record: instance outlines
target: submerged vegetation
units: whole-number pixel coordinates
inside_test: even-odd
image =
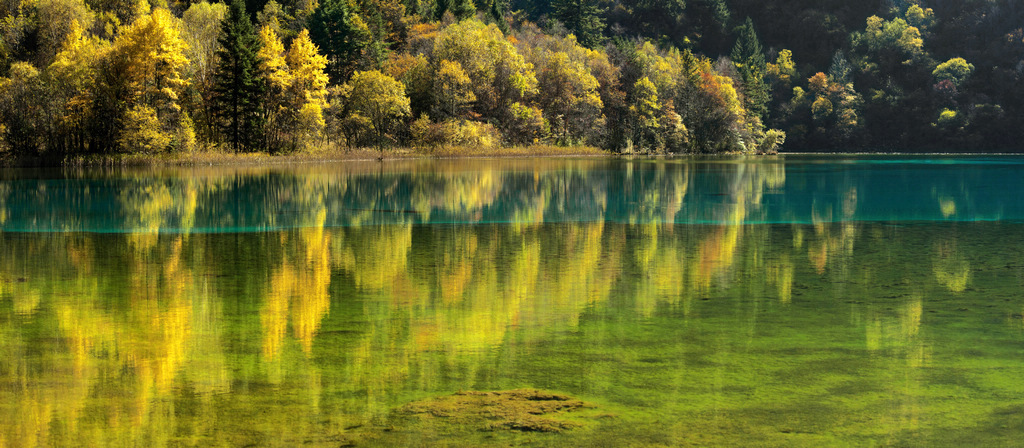
[[[516,390],[487,392],[469,391],[462,391],[452,395],[414,402],[406,405],[399,409],[398,413],[411,416],[422,423],[437,419],[444,420],[446,424],[453,424],[479,430],[509,430],[529,432],[561,432],[581,426],[581,424],[564,418],[566,414],[588,407],[586,403],[566,395],[530,389],[518,389]]]
[[[1015,191],[1024,181],[1003,161],[964,164],[844,160],[836,164],[791,156],[780,159],[701,162],[589,159],[406,161],[396,163],[66,171],[66,179],[11,169],[0,185],[0,423],[0,444],[7,446],[435,446],[456,441],[468,446],[754,446],[923,445],[1010,446],[1021,439],[1021,362],[1024,227],[1015,223],[1024,213],[1019,197],[983,194],[994,186]],[[521,388],[557,391],[596,406],[538,416],[582,425],[559,433],[515,430],[484,417],[485,407],[468,404],[450,418],[401,413],[489,397],[459,390],[509,391]],[[679,226],[680,220],[712,223]],[[559,407],[573,400],[547,400]]]

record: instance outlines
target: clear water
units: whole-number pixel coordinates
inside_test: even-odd
[[[430,161],[128,171],[0,171],[0,446],[723,446],[1016,446],[1024,434],[1024,157],[789,157],[747,159],[613,160],[583,159]],[[396,411],[412,401],[468,390],[499,390],[534,387],[569,394],[593,406],[571,418],[581,426],[562,433],[488,431],[439,419],[415,419]]]

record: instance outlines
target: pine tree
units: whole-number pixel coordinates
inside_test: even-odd
[[[505,16],[505,8],[502,2],[504,0],[491,0],[491,3],[489,11],[490,16],[494,20],[498,27],[505,35],[509,34],[510,30],[504,16]]]
[[[767,118],[769,97],[768,86],[764,78],[767,71],[766,59],[750,18],[748,17],[744,25],[739,28],[739,36],[733,49],[731,57],[740,75],[742,87],[745,98],[745,106],[750,113],[758,117],[763,121]]]
[[[551,5],[554,17],[561,21],[569,31],[575,34],[580,44],[589,48],[593,48],[601,44],[604,40],[603,32],[605,27],[605,23],[601,16],[605,10],[592,0],[552,0]]]
[[[435,10],[436,19],[440,20],[443,16],[445,12],[451,12],[456,19],[460,20],[465,19],[473,15],[476,10],[476,6],[472,0],[437,0]]]
[[[221,24],[220,49],[218,53],[218,69],[215,80],[216,110],[222,120],[221,124],[234,151],[245,149],[254,149],[262,132],[262,121],[260,117],[260,104],[265,87],[259,75],[259,59],[258,54],[261,46],[259,38],[246,12],[244,0],[234,0],[229,9],[228,15]]]
[[[832,65],[829,66],[828,71],[828,75],[831,81],[842,86],[843,86],[852,81],[849,74],[853,73],[853,66],[850,65],[850,61],[846,60],[846,55],[843,54],[843,50],[838,50],[835,55],[832,56]]]
[[[363,51],[371,42],[372,35],[365,21],[356,13],[350,9],[347,0],[325,0],[309,19],[309,33],[312,40],[320,49],[327,58],[328,62],[327,71],[333,83],[342,83],[352,74]]]

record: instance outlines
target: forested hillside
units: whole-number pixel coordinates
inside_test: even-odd
[[[834,0],[617,0],[236,0],[233,4],[165,0],[4,0],[0,4],[0,152],[19,155],[188,152],[195,150],[294,152],[330,147],[592,145],[619,152],[660,153],[770,152],[785,140],[785,150],[1003,151],[1020,149],[1024,125],[1024,6],[1014,0],[888,0],[853,2]]]

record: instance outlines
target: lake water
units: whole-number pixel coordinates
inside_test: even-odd
[[[1024,157],[787,156],[774,158],[634,160],[578,159],[419,161],[139,170],[0,171],[0,447],[63,446],[835,446],[1014,446],[1024,441]],[[459,409],[427,415],[408,412],[409,404],[464,391],[494,391],[526,388],[557,392],[587,402],[582,410],[549,416],[572,423],[556,434],[487,427],[459,418]]]

